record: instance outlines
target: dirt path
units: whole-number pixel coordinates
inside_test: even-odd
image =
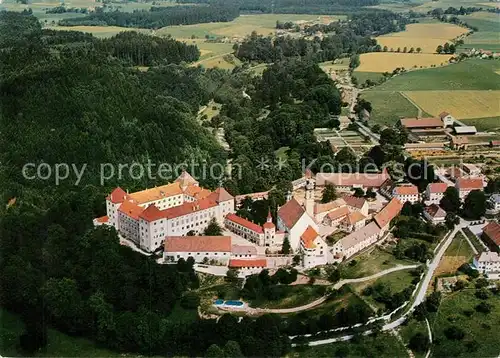
[[[401,91],[398,92],[413,105],[417,108],[418,112],[417,117],[420,118],[421,118],[423,114],[423,110],[410,98],[403,92]]]

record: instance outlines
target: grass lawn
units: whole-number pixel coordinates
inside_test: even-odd
[[[497,14],[486,12],[477,12],[463,16],[459,16],[462,20],[468,23],[469,25],[477,27],[480,30],[465,38],[465,44],[459,48],[461,49],[470,48],[482,49],[487,50],[496,51],[500,50],[499,26],[500,16]]]
[[[463,229],[464,233],[466,234],[470,241],[479,253],[485,251],[485,249],[484,247],[479,240],[481,240],[467,227]]]
[[[356,78],[359,85],[363,84],[366,80],[370,80],[376,82],[382,78],[383,78],[382,73],[380,72],[368,72],[354,71],[352,76]]]
[[[396,76],[380,85],[375,88],[376,91],[403,91],[444,90],[500,90],[500,76],[494,72],[499,69],[500,65],[498,61],[492,60],[472,59],[455,64],[438,68],[425,69],[411,72]]]
[[[288,158],[286,152],[290,148],[287,146],[283,147],[281,147],[275,151],[275,153],[276,157],[280,159],[285,160]]]
[[[405,270],[393,272],[376,279],[368,281],[358,283],[354,283],[350,284],[354,292],[358,293],[369,305],[375,308],[385,308],[385,304],[377,301],[372,298],[372,296],[363,296],[362,293],[366,287],[381,283],[390,288],[392,293],[396,293],[401,291],[405,289],[410,286],[414,276],[411,275],[411,269]]]
[[[124,354],[97,347],[92,341],[82,338],[69,336],[54,329],[48,329],[48,344],[45,348],[33,355],[39,357],[132,357],[139,357],[135,354]],[[1,356],[20,357],[27,355],[19,351],[18,345],[19,337],[24,332],[24,325],[17,315],[11,313],[1,309],[0,314],[1,323],[0,328],[0,352]]]
[[[465,237],[461,232],[458,232],[453,239],[450,245],[445,252],[444,256],[462,256],[467,257],[468,261],[475,254],[470,246]]]
[[[481,131],[498,131],[500,128],[500,117],[491,117],[487,118],[482,118],[466,119],[460,120],[466,124],[476,126],[477,129]]]
[[[500,295],[492,296],[485,301],[492,305],[492,311],[487,314],[475,311],[475,307],[482,301],[474,296],[475,289],[470,289],[457,292],[444,297],[442,301],[438,312],[431,317],[430,322],[434,337],[433,356],[438,357],[496,357],[500,351],[500,331],[498,328],[498,322],[500,322]],[[465,333],[465,337],[461,340],[450,340],[445,336],[444,331],[451,326],[456,326],[461,328]],[[467,309],[473,312],[471,318],[464,314]],[[474,349],[468,349],[467,343],[474,346]]]
[[[360,338],[359,342],[354,343],[353,341],[341,342],[331,344],[309,347],[296,347],[293,352],[288,355],[290,357],[295,357],[299,358],[304,357],[352,357],[373,357],[382,358],[409,357],[403,345],[394,335],[387,333],[382,333],[377,336],[365,336]]]
[[[408,260],[401,260],[397,259],[390,253],[380,249],[377,246],[365,252],[340,264],[342,278],[357,278],[369,276],[398,265],[402,265],[415,264],[415,262]],[[351,264],[355,261],[354,265]]]
[[[258,298],[249,302],[250,307],[269,308],[291,308],[307,304],[323,296],[326,290],[326,286],[316,285],[278,285],[274,287],[279,290],[283,290],[282,298],[275,300],[269,300],[262,298]]]
[[[371,114],[370,123],[391,126],[402,117],[416,117],[418,114],[418,109],[409,101],[396,91],[379,91],[379,85],[372,90],[365,91],[361,93],[361,98],[371,102],[373,108]]]

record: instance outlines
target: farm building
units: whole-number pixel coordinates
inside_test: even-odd
[[[444,128],[445,126],[443,121],[439,118],[400,118],[400,124],[410,130],[415,129],[423,129]]]
[[[477,133],[477,130],[475,126],[458,126],[453,128],[456,134],[460,135],[464,135],[468,134],[469,135],[473,135]]]
[[[433,143],[406,143],[405,146],[405,150],[410,151],[428,151],[439,150],[443,150],[444,148],[445,143],[439,142],[435,142]]]
[[[500,250],[500,224],[494,221],[493,221],[486,225],[483,229],[482,237],[485,242],[489,244],[489,246],[497,252],[499,252]]]
[[[452,126],[455,121],[455,119],[450,113],[446,112],[443,112],[439,114],[439,117],[443,122],[445,126],[445,127],[450,126]]]
[[[462,168],[466,174],[467,173],[470,176],[479,176],[481,173],[481,169],[476,166],[477,165],[464,163],[462,164]]]
[[[452,148],[457,150],[462,149],[467,149],[469,142],[468,138],[465,136],[452,136],[451,139],[451,146]]]

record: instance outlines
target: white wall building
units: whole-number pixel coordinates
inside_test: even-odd
[[[335,258],[342,259],[346,259],[350,257],[356,253],[373,244],[380,238],[383,233],[378,225],[374,221],[359,230],[352,233],[341,239],[334,244],[331,250]]]
[[[480,178],[471,178],[461,177],[456,180],[455,186],[459,193],[460,199],[464,200],[471,191],[476,190],[480,190],[482,191],[484,187],[483,180]]]
[[[409,184],[405,184],[405,185],[396,186],[393,188],[392,195],[393,198],[396,198],[404,204],[405,202],[409,202],[413,204],[419,201],[419,195],[418,188],[414,185]]]
[[[432,204],[439,204],[444,195],[445,192],[448,187],[449,186],[445,183],[429,183],[426,188],[425,195],[426,200],[430,202]]]
[[[108,223],[113,226],[123,235],[138,244],[141,249],[150,252],[154,251],[161,246],[165,236],[183,236],[190,232],[198,234],[204,230],[213,217],[222,225],[225,215],[235,212],[234,198],[224,188],[219,188],[213,192],[200,187],[197,182],[185,170],[174,183],[129,194],[120,188],[116,188],[106,199]]]
[[[328,260],[328,246],[325,241],[321,238],[314,228],[313,229],[310,225],[301,236],[301,240],[302,264],[304,268],[311,268],[320,265],[325,265]]]
[[[431,204],[431,205],[425,208],[423,214],[426,219],[430,222],[434,224],[444,223],[446,218],[446,212],[436,204]]]
[[[453,126],[455,119],[452,115],[447,112],[443,112],[439,114],[439,118],[443,121],[444,128],[445,127]]]
[[[215,260],[219,263],[224,265],[228,263],[230,259],[232,250],[230,236],[166,236],[164,243],[164,249],[163,258],[166,263],[176,263],[181,258],[186,260],[191,256],[198,263],[209,260]]]
[[[355,231],[359,230],[366,225],[366,217],[359,211],[354,211],[350,213],[339,223],[339,229],[349,233]]]
[[[258,258],[254,259],[231,259],[228,266],[230,268],[238,270],[239,277],[245,277],[253,274],[257,274],[267,267],[267,260],[264,258]]]
[[[482,273],[487,274],[496,273],[500,273],[500,254],[496,252],[487,251],[489,252],[483,252],[478,256],[474,256],[473,262],[474,266]]]

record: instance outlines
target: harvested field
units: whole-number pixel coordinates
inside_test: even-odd
[[[455,118],[462,119],[466,119],[490,117],[500,116],[500,91],[408,91],[404,93],[420,107],[425,111],[436,116],[444,110],[446,110],[453,114]]]
[[[427,68],[433,66],[442,66],[448,64],[449,59],[454,56],[450,55],[404,53],[375,52],[377,53],[365,53],[360,56],[360,66],[355,70],[361,72],[391,72],[398,67],[407,69],[422,68]]]
[[[434,53],[438,45],[442,45],[446,42],[449,42],[453,39],[469,31],[468,29],[451,24],[445,23],[433,23],[429,24],[425,23],[420,23],[407,25],[405,31],[384,35],[376,38],[377,41],[382,47],[387,46],[389,50],[393,49],[395,51],[398,47],[402,50],[405,46],[409,50],[413,47],[414,49],[421,48],[421,53]]]

